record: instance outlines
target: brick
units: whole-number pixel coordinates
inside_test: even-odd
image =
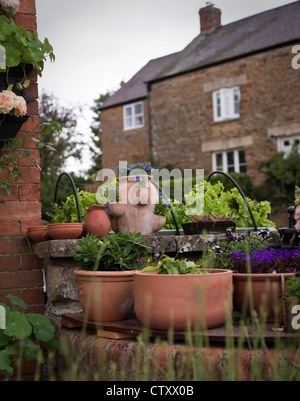
[[[8,194],[5,189],[0,189],[0,200],[1,198],[0,205],[0,209],[2,206],[2,202],[8,201],[17,200],[18,193],[18,189],[17,185],[12,185],[11,190],[11,194]],[[4,174],[0,174],[0,176],[3,180],[4,178]]]
[[[0,253],[3,254],[19,254],[29,252],[30,250],[29,246],[25,238],[20,236],[15,236],[17,237],[0,237]]]
[[[17,236],[21,234],[20,229],[20,222],[17,220],[3,220],[1,221],[0,222],[0,237],[5,236]]]
[[[0,302],[2,302],[8,305],[12,305],[7,297],[9,294],[13,295],[21,299],[22,299],[22,291],[19,289],[7,289],[5,290],[0,290]]]
[[[26,30],[36,30],[37,28],[36,16],[34,15],[28,14],[24,14],[16,13],[15,18],[15,22],[19,25],[23,26]]]
[[[21,14],[31,14],[35,15],[36,13],[36,9],[35,0],[21,0],[20,3],[18,10],[18,13]]]
[[[19,288],[38,287],[43,285],[43,278],[42,271],[30,271],[22,272],[24,271],[12,272],[1,272],[0,290],[15,288],[15,289]]]
[[[44,299],[43,288],[31,288],[29,289],[24,289],[22,292],[22,298],[27,305],[36,306],[40,307],[40,306],[44,304]]]
[[[37,218],[41,217],[41,206],[40,202],[18,202],[12,201],[14,202],[7,202],[0,207],[0,220],[8,217],[11,220],[16,219],[27,220],[33,218]]]
[[[27,167],[19,166],[21,177],[18,182],[21,183],[39,184],[40,182],[41,174],[39,169],[35,167]]]
[[[0,255],[0,272],[2,272],[15,271],[20,270],[21,264],[21,260],[19,255]]]
[[[38,184],[35,184],[31,185],[19,185],[19,199],[21,202],[26,201],[40,201],[40,185]]]
[[[28,227],[33,227],[38,226],[42,224],[42,222],[41,218],[35,218],[37,219],[23,220],[21,222],[21,235],[24,235],[25,237]]]
[[[30,270],[34,270],[41,269],[42,271],[43,265],[43,260],[39,258],[33,253],[28,253],[30,254],[22,254],[21,257],[21,263],[22,269],[23,271]]]

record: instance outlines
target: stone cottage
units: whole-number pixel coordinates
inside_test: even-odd
[[[206,174],[216,169],[226,172],[247,172],[256,186],[265,180],[259,162],[269,159],[272,153],[279,151],[289,152],[294,143],[300,140],[300,58],[300,0],[290,4],[257,14],[223,26],[221,22],[221,10],[209,5],[199,10],[201,32],[182,51],[151,60],[114,94],[105,101],[101,108],[102,137],[102,160],[104,168],[115,168],[121,159],[133,162],[154,159],[161,168],[168,166],[184,169],[203,169]]]

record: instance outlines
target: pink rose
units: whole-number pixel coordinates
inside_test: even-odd
[[[2,90],[4,91],[0,92],[0,113],[1,113],[5,114],[10,112],[14,107],[15,101],[14,93],[12,91],[6,90]]]
[[[27,110],[27,107],[25,99],[21,96],[19,96],[15,95],[14,108],[14,113],[16,117],[22,116],[26,114]]]

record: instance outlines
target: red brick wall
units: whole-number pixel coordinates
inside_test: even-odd
[[[42,260],[37,257],[25,237],[27,227],[41,223],[40,184],[40,173],[38,168],[33,162],[22,158],[19,163],[21,177],[13,187],[11,195],[7,195],[5,191],[0,189],[0,301],[6,301],[5,296],[11,293],[23,299],[28,304],[28,311],[39,312],[44,312],[42,265]],[[39,121],[37,97],[38,93],[37,76],[34,70],[28,76],[32,82],[26,91],[34,100],[26,105],[30,116],[17,135],[26,141],[25,147],[31,150],[33,158],[39,160],[39,154],[33,141],[29,140]],[[28,30],[37,29],[35,0],[21,0],[19,9],[15,17],[17,23],[24,26]],[[38,138],[38,129],[34,134]]]

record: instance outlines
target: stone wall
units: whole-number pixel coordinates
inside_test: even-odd
[[[203,69],[175,77],[153,84],[149,93],[154,158],[158,158],[165,165],[171,165],[182,168],[203,168],[207,174],[212,170],[212,151],[235,149],[241,147],[245,149],[247,169],[255,185],[263,182],[264,178],[261,172],[260,163],[269,158],[272,152],[276,151],[276,137],[293,133],[300,134],[300,106],[299,73],[291,67],[292,54],[290,45],[237,60],[231,60],[221,65]],[[240,113],[240,118],[217,123],[213,122],[212,95],[213,91],[222,87],[231,87],[239,85],[241,94]]]

